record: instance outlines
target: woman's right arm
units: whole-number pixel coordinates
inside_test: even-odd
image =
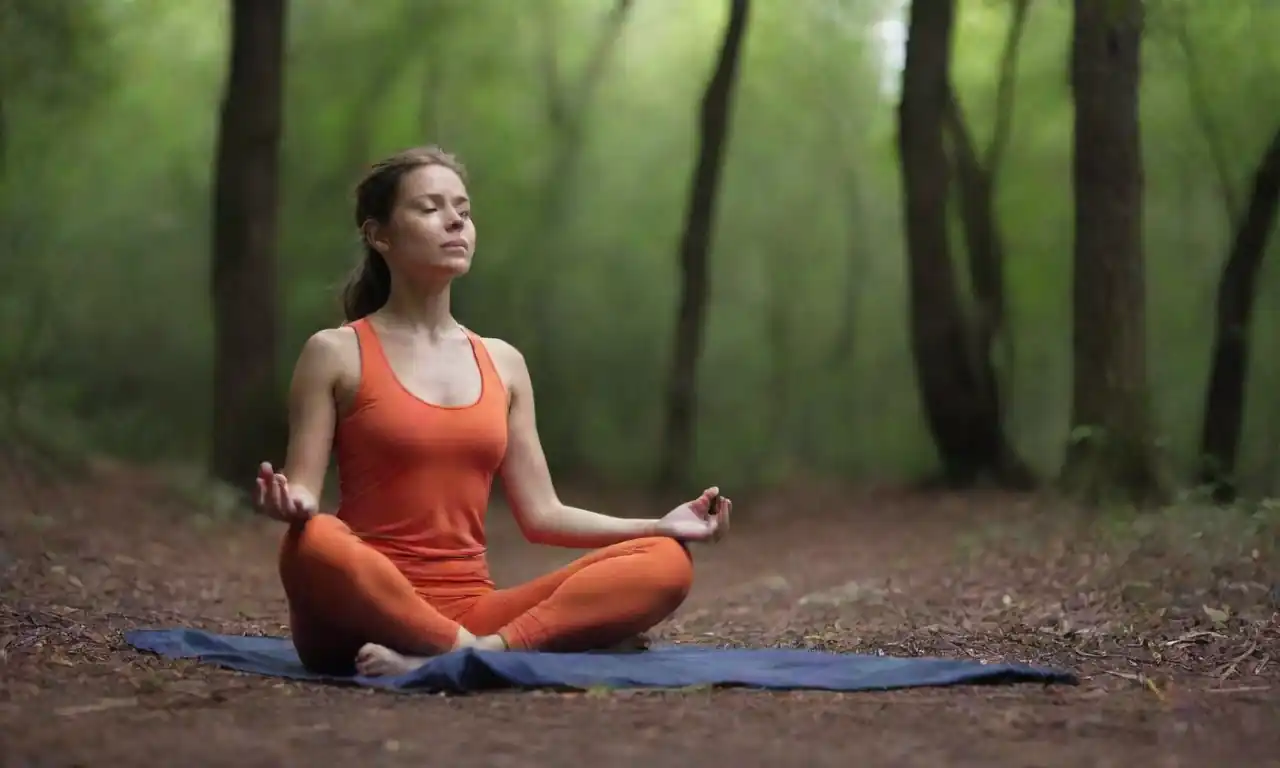
[[[346,349],[350,345],[346,335],[354,335],[349,328],[321,330],[310,337],[303,346],[293,372],[288,398],[289,437],[286,459],[282,473],[286,479],[291,492],[304,491],[317,503],[323,491],[337,417],[336,390],[342,373]]]

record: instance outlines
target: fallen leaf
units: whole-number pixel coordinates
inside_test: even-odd
[[[70,706],[55,709],[54,713],[60,716],[69,717],[113,709],[128,707],[139,705],[136,697],[128,697],[126,698],[106,698],[90,704]]]
[[[1212,621],[1219,624],[1227,622],[1229,618],[1229,614],[1225,611],[1213,608],[1207,605],[1202,605],[1202,609],[1208,618]]]

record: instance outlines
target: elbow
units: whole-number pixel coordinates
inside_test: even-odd
[[[530,543],[537,545],[553,545],[557,542],[558,527],[555,521],[559,519],[558,510],[554,504],[541,508],[535,507],[516,511],[516,520],[523,536]]]

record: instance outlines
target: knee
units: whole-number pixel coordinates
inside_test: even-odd
[[[303,523],[291,525],[283,538],[279,552],[278,567],[287,594],[294,599],[318,580],[325,580],[334,572],[344,570],[349,556],[349,542],[354,535],[347,525],[332,515],[322,514],[315,516]]]
[[[643,540],[644,551],[649,565],[647,572],[647,580],[651,588],[675,605],[682,603],[692,589],[694,572],[691,554],[684,544],[674,539],[663,537],[656,537]]]
[[[327,554],[332,552],[335,547],[352,535],[349,527],[335,516],[326,514],[318,514],[302,523],[291,524],[283,538],[281,549],[281,559],[287,561],[301,561],[312,562],[325,559]]]

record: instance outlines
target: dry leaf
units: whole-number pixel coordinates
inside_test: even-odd
[[[1207,605],[1202,605],[1202,609],[1208,618],[1215,623],[1225,623],[1229,618],[1229,614],[1225,611],[1213,608]]]
[[[65,717],[71,717],[96,712],[125,707],[138,706],[138,701],[136,697],[129,697],[125,698],[107,698],[91,704],[78,705],[59,708],[54,710],[55,714]]]

